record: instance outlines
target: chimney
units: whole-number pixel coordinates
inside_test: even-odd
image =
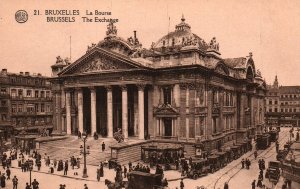
[[[28,76],[31,74],[29,72],[25,72],[25,75]]]
[[[2,69],[2,73],[5,74],[7,74],[7,69]]]
[[[134,42],[136,39],[136,31],[134,31]]]
[[[37,76],[42,76],[41,73],[38,73]]]
[[[23,72],[20,72],[20,75],[23,75]]]

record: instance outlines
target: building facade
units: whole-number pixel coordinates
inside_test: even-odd
[[[137,37],[136,31],[126,40],[118,36],[116,27],[112,22],[108,25],[105,39],[89,47],[84,55],[71,64],[58,57],[56,62],[52,67],[53,76],[51,80],[53,84],[53,92],[55,101],[54,118],[54,129],[69,134],[74,134],[85,131],[90,134],[97,133],[105,137],[112,137],[113,133],[121,129],[126,139],[131,137],[140,139],[155,138],[163,138],[189,141],[190,140],[210,141],[212,148],[220,148],[229,144],[235,143],[253,135],[257,132],[261,132],[264,124],[264,99],[266,87],[260,73],[255,67],[254,61],[251,53],[246,57],[223,59],[219,50],[219,45],[214,37],[209,44],[191,31],[191,26],[182,18],[180,23],[176,26],[174,31],[164,36],[156,42],[152,44],[150,49],[143,48]]]
[[[276,75],[273,85],[268,86],[268,91],[266,97],[266,121],[268,126],[295,126],[299,127],[300,121],[300,86],[279,86],[279,84],[277,76]]]
[[[52,99],[51,84],[48,80],[48,78],[43,76],[40,74],[31,75],[29,72],[11,73],[8,72],[7,69],[3,69],[0,73],[0,88],[1,92],[0,97],[0,127],[7,135],[14,130],[18,131],[25,130],[29,132],[37,132],[43,129],[52,129],[53,125],[52,120],[53,113],[52,115],[53,104]]]

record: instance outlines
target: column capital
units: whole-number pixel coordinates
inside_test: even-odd
[[[66,93],[71,92],[75,91],[74,90],[74,88],[64,88],[64,90]]]
[[[80,92],[83,90],[81,87],[77,87],[76,86],[75,91]]]
[[[127,85],[122,85],[118,86],[120,87],[122,91],[127,91],[128,88]]]
[[[144,84],[138,84],[135,86],[137,86],[139,91],[143,91],[145,89],[146,85]]]
[[[110,85],[106,86],[104,86],[108,92],[110,91],[111,93],[112,89],[112,86]]]
[[[91,92],[95,92],[96,88],[95,86],[92,86],[88,87]]]
[[[184,90],[188,88],[188,83],[179,83],[180,90],[181,89],[183,89]]]

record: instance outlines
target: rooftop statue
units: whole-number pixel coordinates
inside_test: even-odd
[[[113,22],[110,22],[107,26],[106,36],[107,35],[117,35],[117,31],[116,26],[115,27]]]
[[[261,77],[261,72],[258,68],[256,72],[257,76]]]
[[[209,47],[212,49],[219,51],[219,44],[216,40],[216,36],[215,38],[214,36],[210,42]]]
[[[59,56],[58,57],[57,55],[56,60],[57,58],[56,63],[62,63],[63,61],[63,59]]]

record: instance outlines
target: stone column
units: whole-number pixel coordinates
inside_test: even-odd
[[[93,87],[90,88],[91,98],[91,134],[93,137],[93,135],[96,131],[96,89]]]
[[[56,91],[54,92],[55,96],[55,115],[54,113],[55,119],[54,117],[55,123],[55,129],[59,132],[63,131],[62,130],[61,122],[60,121],[61,117],[61,113],[60,100],[61,100],[60,91]]]
[[[71,96],[70,91],[67,91],[66,94],[66,120],[67,124],[66,122],[67,128],[67,134],[71,134]]]
[[[128,98],[127,89],[126,85],[122,86],[121,85],[122,93],[122,133],[124,134],[124,138],[127,139],[128,137]]]
[[[139,119],[138,121],[139,125],[139,139],[143,140],[145,136],[144,135],[144,91],[145,85],[138,85],[138,103]]]
[[[107,136],[111,138],[112,136],[113,138],[113,104],[112,100],[113,102],[112,93],[112,86],[106,86],[107,92],[107,134],[108,134]]]
[[[83,95],[82,90],[80,87],[78,90],[77,88],[78,98],[78,132],[79,130],[82,134],[83,132]]]

